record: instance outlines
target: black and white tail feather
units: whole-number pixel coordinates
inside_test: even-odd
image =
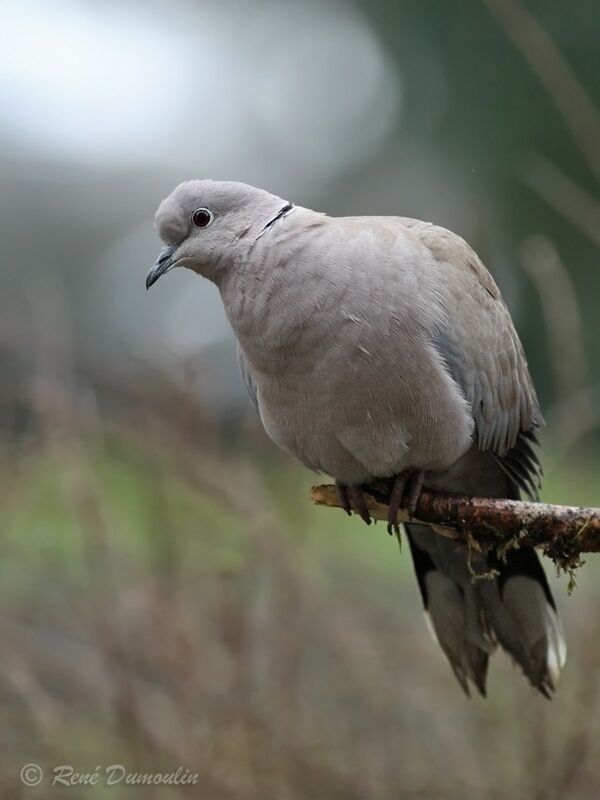
[[[427,526],[409,523],[406,528],[415,569],[427,619],[460,684],[468,695],[470,683],[485,697],[488,659],[498,643],[521,668],[533,686],[548,698],[556,690],[560,672],[566,660],[566,647],[561,625],[546,576],[535,551],[530,548],[508,550],[504,561],[492,553],[476,553],[468,560],[464,546],[440,536]],[[498,471],[497,479],[505,478],[506,490],[501,495],[517,499],[522,493],[536,500],[541,478],[541,471],[535,449],[537,439],[533,430],[520,433],[514,446],[503,456],[486,453],[490,468]],[[496,577],[474,579],[474,575],[487,573],[497,571]]]

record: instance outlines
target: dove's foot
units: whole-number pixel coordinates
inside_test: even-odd
[[[402,505],[409,513],[412,517],[414,515],[423,486],[424,480],[424,470],[415,470],[410,473],[407,481],[402,501]]]
[[[352,514],[352,509],[350,500],[349,496],[348,487],[336,481],[335,485],[338,496],[342,508],[350,517]]]
[[[341,507],[345,510],[348,515],[351,515],[353,509],[357,512],[363,521],[368,525],[372,522],[363,491],[360,486],[348,486],[336,481],[336,487],[340,501]]]
[[[414,514],[423,485],[424,477],[424,472],[421,470],[406,470],[395,477],[392,486],[388,506],[388,519],[387,530],[390,535],[394,534],[399,535],[399,525],[397,521],[397,515],[400,508],[406,509],[411,516]]]

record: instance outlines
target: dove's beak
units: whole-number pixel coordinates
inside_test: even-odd
[[[170,270],[174,263],[174,259],[173,257],[177,248],[177,245],[165,245],[162,249],[155,263],[148,273],[146,279],[146,288],[148,289],[163,275]]]

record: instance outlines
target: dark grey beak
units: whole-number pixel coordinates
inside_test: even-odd
[[[173,266],[174,262],[173,257],[178,245],[165,245],[162,249],[155,263],[148,273],[146,280],[146,288],[148,289],[163,275]]]

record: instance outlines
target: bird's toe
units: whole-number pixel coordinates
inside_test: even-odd
[[[347,487],[348,496],[351,504],[364,522],[369,526],[371,523],[371,518],[363,490],[360,486],[354,486],[350,487]]]
[[[388,515],[387,530],[390,535],[399,534],[399,525],[397,521],[397,515],[402,503],[407,477],[407,473],[402,473],[395,478],[391,489],[388,507]]]
[[[408,511],[411,517],[414,515],[423,486],[424,478],[424,472],[421,470],[413,470],[408,478],[403,492],[402,503],[402,507]]]
[[[348,491],[348,487],[336,481],[336,488],[342,509],[350,516],[352,515],[352,509]]]

